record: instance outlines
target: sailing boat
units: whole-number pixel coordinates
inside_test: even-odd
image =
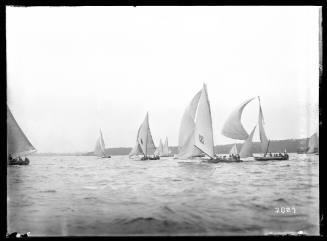
[[[26,156],[36,151],[34,147],[27,138],[19,126],[8,107],[7,105],[7,159],[9,160],[8,164],[11,165],[27,165],[29,164],[29,160]],[[21,156],[25,156],[24,160],[21,159]]]
[[[94,152],[95,155],[101,158],[111,158],[111,156],[110,155],[106,155],[105,145],[102,134],[101,129],[100,130],[100,135],[98,139],[97,140]]]
[[[180,127],[179,138],[179,152],[176,157],[180,159],[191,159],[195,157],[202,157],[207,156],[211,159],[214,159],[214,149],[213,134],[211,114],[210,106],[208,98],[207,89],[205,84],[203,84],[203,88],[194,96],[190,103],[187,107],[183,115],[182,120]]]
[[[317,133],[314,133],[311,137],[309,141],[308,146],[307,154],[314,154],[318,155],[319,153],[319,144],[318,137]]]
[[[163,151],[163,146],[161,138],[158,146],[154,153],[155,155],[160,156],[162,155]]]
[[[162,153],[159,155],[162,157],[172,157],[173,155],[169,149],[168,140],[168,139],[166,136],[165,142],[162,149]]]
[[[240,140],[244,140],[244,144],[243,144],[239,154],[235,154],[229,153],[232,157],[227,160],[230,161],[240,161],[239,158],[235,158],[235,156],[239,155],[240,159],[241,158],[251,157],[253,153],[253,146],[252,141],[254,132],[256,128],[256,126],[255,126],[250,134],[250,135],[247,133],[241,122],[241,119],[243,111],[247,104],[251,102],[255,97],[253,97],[240,104],[228,117],[224,124],[222,131],[222,134],[227,137],[234,139]],[[236,145],[235,143],[235,147],[236,149]]]
[[[259,116],[258,120],[259,124],[259,133],[261,145],[262,152],[264,153],[264,156],[255,156],[254,159],[260,161],[279,160],[288,160],[289,157],[285,149],[284,155],[280,154],[281,155],[274,154],[273,156],[270,152],[269,156],[267,156],[269,149],[270,140],[268,140],[267,136],[266,136],[263,124],[264,124],[263,114],[260,101],[260,97],[258,95],[259,105]]]
[[[156,149],[151,133],[149,125],[148,114],[147,112],[145,119],[139,128],[137,136],[136,143],[129,155],[130,158],[134,156],[142,155],[143,153],[143,158],[142,156],[141,160],[155,160],[160,159],[159,156],[154,156],[154,153]],[[153,155],[153,157],[150,156]]]

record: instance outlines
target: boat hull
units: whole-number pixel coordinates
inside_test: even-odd
[[[288,156],[284,157],[286,156],[281,156],[273,157],[267,156],[269,157],[254,157],[255,160],[260,161],[264,161],[279,160],[288,160],[289,158]]]
[[[158,160],[161,158],[158,156],[156,157],[143,157],[139,160],[145,161],[146,160]]]
[[[13,160],[9,160],[8,165],[29,165],[29,161],[28,159],[22,160],[21,161],[16,159],[11,159]]]
[[[230,158],[214,158],[216,159],[211,159],[207,160],[207,162],[212,163],[231,163],[238,162],[242,162],[244,161],[240,159]]]

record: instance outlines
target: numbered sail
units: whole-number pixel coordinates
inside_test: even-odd
[[[238,154],[237,146],[238,145],[234,144],[229,153],[231,156],[233,154],[234,155]]]
[[[243,110],[248,103],[255,98],[251,98],[243,103],[234,110],[229,116],[224,124],[222,131],[222,134],[227,137],[234,139],[242,140],[246,140],[249,136],[245,129],[244,128],[241,122],[241,118]]]
[[[309,146],[307,153],[314,153],[318,152],[318,149],[319,145],[317,133],[314,133],[311,137],[309,141],[308,148]]]
[[[148,112],[146,116],[146,117],[139,130],[137,140],[145,156],[149,155],[153,155],[156,149],[154,143],[149,126],[148,116]]]
[[[7,105],[7,153],[8,157],[10,155],[14,158],[18,156],[25,155],[27,155],[31,153],[37,151],[27,138],[23,132],[14,118]]]
[[[241,158],[251,157],[253,153],[253,145],[252,141],[255,129],[256,129],[256,125],[254,128],[247,139],[242,146],[241,150],[239,154]]]
[[[195,135],[195,143],[194,145],[207,155],[212,158],[214,158],[213,132],[211,114],[210,106],[207,93],[206,85],[204,84],[201,94],[197,111],[196,115],[195,128],[194,137]]]
[[[183,115],[179,133],[179,152],[177,155],[178,158],[185,159],[198,155],[202,153],[199,149],[194,146],[195,142],[194,141],[195,117],[195,116],[199,101],[202,91],[199,91],[193,98],[190,103],[185,110]]]

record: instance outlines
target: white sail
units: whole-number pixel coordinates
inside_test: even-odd
[[[260,98],[259,100],[259,116],[258,120],[260,141],[261,143],[261,149],[263,153],[267,153],[268,151],[269,140],[268,139],[265,133],[264,127],[263,124],[264,123],[263,114],[260,102]]]
[[[168,143],[168,139],[166,136],[165,142],[163,146],[163,150],[162,155],[169,155],[170,153]]]
[[[197,111],[196,115],[195,126],[195,130],[194,134],[195,138],[195,143],[194,145],[207,155],[212,158],[214,158],[214,151],[213,132],[211,114],[210,106],[207,93],[206,85],[204,84],[199,102]]]
[[[139,130],[137,140],[141,148],[143,153],[146,156],[155,154],[154,153],[156,148],[155,147],[151,133],[149,126],[148,116],[148,112],[146,116],[146,117]]]
[[[239,154],[241,158],[244,158],[252,156],[253,152],[253,145],[252,141],[254,132],[256,128],[256,126],[255,126],[247,139],[242,146],[241,150]]]
[[[317,133],[314,133],[311,137],[309,141],[308,148],[309,146],[307,153],[314,153],[318,152],[319,145]]]
[[[94,152],[95,155],[99,157],[103,157],[106,156],[105,145],[102,134],[101,129],[100,131],[100,135],[98,139],[97,140]]]
[[[163,146],[161,138],[158,146],[154,153],[156,155],[157,155],[161,156],[163,153]]]
[[[234,144],[229,153],[231,156],[233,154],[234,155],[238,154],[237,146],[238,145]]]
[[[37,151],[27,138],[23,132],[14,118],[7,105],[7,153],[8,157],[10,155],[14,158],[18,156],[25,155],[27,155],[31,153]]]
[[[195,142],[194,141],[195,117],[195,116],[199,101],[202,91],[199,91],[193,98],[190,103],[185,110],[183,115],[179,133],[179,152],[176,156],[181,159],[185,159],[198,155],[202,153],[199,149],[194,146]]]
[[[143,152],[137,140],[136,143],[136,144],[129,154],[130,158],[132,156],[140,155],[144,153]]]
[[[246,140],[249,136],[245,129],[244,128],[241,122],[241,118],[244,107],[252,100],[255,98],[255,97],[246,101],[236,108],[229,116],[225,122],[225,123],[222,130],[222,134],[227,137],[234,139],[242,140]]]

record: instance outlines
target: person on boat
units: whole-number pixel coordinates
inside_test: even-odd
[[[284,153],[284,157],[287,158],[289,157],[285,149]]]
[[[9,154],[9,158],[8,158],[10,161],[13,160],[12,156],[13,155]]]
[[[271,152],[269,153],[270,157],[272,157],[272,153]]]
[[[24,160],[25,162],[29,162],[29,160],[26,156]]]

